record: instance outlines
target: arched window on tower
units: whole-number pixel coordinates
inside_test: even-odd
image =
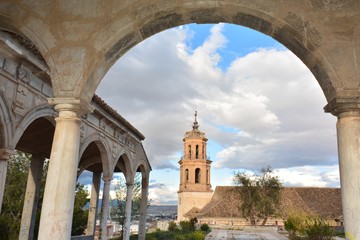
[[[204,144],[202,147],[202,157],[205,158],[205,157]]]
[[[209,170],[207,170],[206,179],[206,184],[209,184]]]
[[[195,183],[200,183],[201,173],[200,172],[200,168],[196,168],[195,173]]]
[[[189,179],[189,171],[187,168],[185,171],[185,179],[187,183]]]
[[[199,145],[196,145],[196,159],[198,159]]]
[[[188,145],[189,157],[191,160],[191,145]]]

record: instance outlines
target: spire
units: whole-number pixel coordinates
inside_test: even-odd
[[[195,119],[193,125],[193,130],[198,129],[199,126],[197,120],[197,111],[195,111],[195,115],[194,113]]]

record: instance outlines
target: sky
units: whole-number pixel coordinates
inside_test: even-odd
[[[203,25],[191,24],[170,29],[157,34],[136,45],[117,61],[102,80],[96,93],[141,132],[145,135],[144,146],[153,170],[150,174],[150,182],[149,197],[152,204],[177,204],[177,191],[179,187],[179,160],[183,153],[183,139],[185,132],[191,130],[194,119],[194,110],[198,112],[199,131],[205,132],[208,139],[208,155],[212,161],[211,182],[214,191],[216,186],[232,185],[232,177],[235,171],[247,171],[255,174],[263,167],[270,166],[285,186],[339,187],[339,180],[336,139],[336,117],[322,111],[326,101],[318,82],[304,64],[292,53],[272,38],[247,28],[229,24]],[[88,183],[90,178],[86,172],[79,180]]]

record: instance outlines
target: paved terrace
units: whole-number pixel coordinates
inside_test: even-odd
[[[224,240],[228,239],[235,240],[285,240],[289,239],[287,237],[280,234],[273,230],[259,231],[256,232],[252,230],[242,230],[244,231],[236,230],[230,230],[214,229],[206,236],[205,240]]]
[[[214,229],[206,236],[205,240],[228,240],[226,239],[233,240],[286,240],[288,239],[286,235],[282,235],[271,229],[258,231],[252,230],[228,230],[218,229]],[[336,237],[333,239],[338,240],[342,240],[345,238]]]

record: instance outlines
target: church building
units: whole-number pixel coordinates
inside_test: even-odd
[[[213,194],[210,182],[210,169],[211,161],[208,159],[206,150],[207,140],[204,133],[199,130],[199,126],[197,120],[197,112],[195,112],[195,119],[191,131],[187,131],[183,139],[184,145],[184,149],[183,156],[179,162],[180,166],[180,184],[178,194],[178,221],[189,219],[183,215],[187,213],[192,209],[202,209],[210,200]]]
[[[191,131],[187,131],[183,139],[184,145],[184,149],[183,156],[179,162],[180,166],[180,184],[178,194],[178,221],[187,220],[196,218],[200,224],[206,223],[214,227],[230,229],[235,229],[251,224],[242,214],[239,208],[242,201],[239,191],[240,187],[234,186],[217,186],[214,193],[211,187],[210,177],[211,163],[207,156],[207,151],[206,147],[208,139],[205,137],[205,133],[199,130],[199,125],[197,121],[197,112],[195,112],[195,119]],[[281,201],[278,212],[276,217],[270,217],[265,225],[283,227],[284,221],[288,216],[294,213],[303,213],[310,216],[318,216],[325,220],[332,226],[342,226],[341,188],[294,187],[284,187],[281,193]]]

